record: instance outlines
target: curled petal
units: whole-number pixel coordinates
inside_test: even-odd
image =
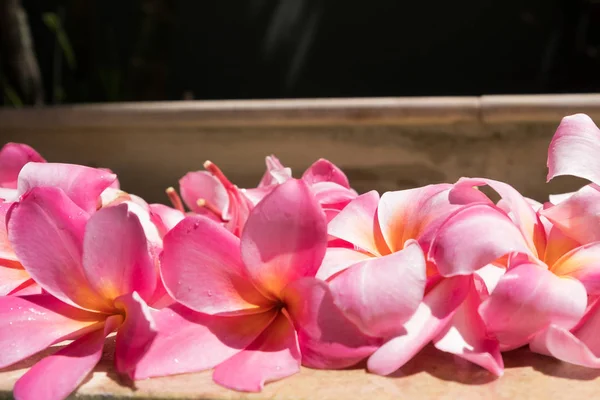
[[[581,177],[589,180],[595,183],[600,183],[600,159],[598,156],[600,153],[600,131],[590,117],[584,114],[576,114],[563,118],[549,146],[547,163],[548,169],[547,181],[557,176],[566,175],[571,175]]]
[[[54,163],[29,163],[24,166],[19,175],[18,184],[18,194],[22,195],[34,187],[53,187],[62,189],[69,198],[78,206],[88,213],[94,212],[97,208],[101,193],[115,181],[116,175],[103,170],[79,165]]]
[[[587,245],[578,247],[572,250],[559,259],[551,268],[552,272],[560,276],[568,276],[579,280],[585,287],[589,295],[600,295],[600,242],[596,242]]]
[[[88,280],[95,291],[111,301],[122,295],[137,291],[144,298],[149,298],[154,291],[157,279],[156,269],[150,257],[145,234],[139,219],[135,214],[129,211],[127,202],[116,206],[101,209],[92,216],[87,224],[83,244],[83,267]]]
[[[9,210],[13,203],[11,202],[0,202],[0,263],[3,261],[9,261],[18,263],[18,260],[10,243],[8,236],[6,221],[6,217]]]
[[[278,158],[273,155],[265,157],[265,161],[267,169],[260,182],[257,188],[263,188],[283,183],[288,180],[292,178],[292,173],[290,168],[287,168],[282,165]]]
[[[25,144],[8,142],[0,150],[0,187],[7,188],[16,189],[18,176],[22,168],[29,162],[45,162],[45,160],[31,147]]]
[[[160,204],[150,204],[150,214],[151,220],[157,228],[162,239],[175,225],[185,218],[185,214],[179,210]]]
[[[329,247],[327,250],[322,263],[316,275],[318,279],[326,280],[330,278],[354,264],[372,258],[370,255],[356,250],[342,247]]]
[[[427,293],[423,301],[412,316],[404,325],[405,333],[393,338],[381,346],[368,360],[367,366],[369,371],[381,375],[388,375],[400,368],[424,347],[443,329],[467,295],[472,278],[468,276],[458,276],[447,279],[443,279]]]
[[[198,200],[203,199],[213,205],[225,215],[230,205],[229,197],[226,189],[218,179],[210,173],[206,171],[188,172],[179,182],[181,194],[182,198],[189,209],[196,213],[203,214],[208,216],[214,218],[214,214],[197,204]]]
[[[433,340],[435,347],[443,351],[457,355],[462,358],[481,366],[497,376],[503,375],[503,361],[500,353],[498,341],[493,338],[489,338],[487,334],[485,325],[481,317],[478,312],[478,308],[481,303],[481,298],[476,288],[475,284],[472,284],[465,299],[451,318],[446,326]]]
[[[248,275],[258,289],[271,298],[276,298],[286,285],[296,279],[307,276],[315,276],[325,254],[327,243],[327,229],[325,215],[311,193],[307,185],[302,180],[291,180],[280,185],[257,205],[251,213],[241,237],[242,258],[247,268]]]
[[[174,299],[192,309],[209,314],[225,314],[251,312],[257,312],[262,307],[269,307],[269,301],[247,280],[240,256],[239,239],[220,225],[206,218],[199,216],[191,216],[183,220],[164,237],[164,249],[161,255],[161,273],[166,289]]]
[[[448,193],[452,186],[447,184],[440,184],[411,189],[384,193],[379,203],[378,214],[379,223],[384,238],[391,252],[401,250],[408,239],[420,240],[428,231],[435,230],[441,216],[445,215],[457,207],[450,204],[448,200]]]
[[[125,319],[117,334],[115,353],[115,365],[118,372],[122,373],[126,373],[133,377],[137,362],[141,359],[150,346],[157,333],[157,328],[149,308],[137,292],[132,293],[118,298],[115,302],[115,306],[125,311]]]
[[[281,379],[294,374],[300,371],[301,356],[294,327],[286,315],[281,311],[272,323],[266,328],[256,340],[245,349],[217,366],[214,371],[213,378],[215,382],[228,388],[240,391],[255,392],[261,391],[265,383]]]
[[[84,333],[89,329],[96,329],[98,325],[104,322],[106,315],[88,312],[68,305],[47,294],[20,297],[14,296],[1,296],[0,301],[0,346],[3,350],[0,354],[0,369],[30,356],[44,349],[53,344],[77,335]]]
[[[581,340],[576,335],[561,327],[552,325],[534,337],[530,344],[531,351],[541,354],[548,355],[562,361],[590,368],[600,368],[600,357],[596,354]]]
[[[212,368],[236,354],[252,343],[269,325],[277,315],[275,311],[231,317],[213,316],[196,312],[177,303],[171,306],[153,314],[158,333],[148,349],[137,363],[132,378],[137,380],[151,377],[185,373],[196,372]]]
[[[348,179],[341,169],[329,161],[321,158],[311,165],[303,174],[302,179],[310,185],[321,182],[330,182],[335,183],[345,188],[350,188]]]
[[[302,364],[311,368],[330,369],[346,368],[353,365],[372,354],[381,343],[381,339],[370,337],[361,332],[351,321],[347,319],[335,304],[327,284],[314,278],[304,278],[290,284],[285,290],[283,299],[290,316],[296,328],[302,357]]]
[[[335,237],[349,242],[361,249],[374,255],[387,254],[389,251],[381,233],[377,216],[377,208],[379,201],[379,194],[375,191],[371,191],[358,197],[348,204],[337,216],[332,219],[328,225],[328,233]]]
[[[52,355],[46,357],[36,364],[21,377],[16,383],[13,390],[15,398],[24,400],[51,399],[64,399],[79,386],[96,365],[101,358],[106,336],[117,328],[123,319],[119,314],[108,318],[104,325],[104,329],[95,330],[76,340]]]
[[[84,230],[89,216],[58,188],[38,187],[23,196],[21,201],[14,206],[8,216],[8,233],[15,252],[25,269],[36,282],[45,290],[66,303],[91,310],[110,310],[110,305],[92,289],[81,265]]]
[[[556,205],[545,209],[539,213],[554,224],[566,235],[580,243],[585,244],[600,240],[600,191],[598,186],[592,184],[583,187],[570,197]]]
[[[332,182],[319,182],[310,186],[311,190],[317,201],[323,208],[329,208],[341,210],[351,201],[359,195],[353,189],[349,189]]]
[[[526,242],[520,230],[504,213],[493,206],[485,204],[471,204],[463,207],[450,216],[440,227],[432,243],[428,258],[434,261],[441,275],[445,277],[472,273],[488,264],[509,253],[516,252],[527,254],[531,254]]]
[[[418,243],[413,240],[407,242],[404,250],[385,256],[364,261],[350,267],[330,281],[331,290],[336,304],[349,319],[368,335],[387,338],[395,336],[403,330],[403,323],[407,321],[416,310],[423,298],[426,281],[426,264],[424,255]]]
[[[569,329],[575,325],[584,314],[587,303],[587,296],[584,286],[575,279],[558,277],[548,270],[536,264],[525,263],[508,270],[500,280],[491,296],[483,302],[479,310],[489,331],[499,339],[503,351],[515,348],[527,344],[532,337],[552,324]]]

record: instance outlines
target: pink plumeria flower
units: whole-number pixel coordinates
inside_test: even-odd
[[[8,217],[9,238],[19,259],[28,273],[44,290],[44,294],[0,297],[0,345],[4,350],[0,356],[0,368],[13,364],[63,340],[75,340],[36,364],[16,382],[14,389],[15,397],[21,399],[61,399],[69,395],[93,369],[101,357],[106,336],[117,329],[115,356],[116,370],[133,376],[136,363],[155,336],[156,331],[147,302],[156,291],[157,271],[149,252],[146,237],[139,219],[126,204],[101,209],[91,216],[58,188],[38,187],[30,190],[13,206]]]
[[[446,279],[442,278],[436,268],[425,256],[438,229],[446,218],[466,203],[487,201],[481,193],[469,188],[451,193],[452,185],[443,184],[408,190],[386,193],[381,197],[374,191],[361,195],[345,207],[329,224],[329,234],[343,240],[352,246],[330,247],[317,276],[328,280],[336,303],[353,322],[365,333],[382,338],[387,342],[368,359],[368,367],[371,372],[387,375],[401,367],[431,340],[441,350],[453,353],[480,365],[499,375],[503,366],[496,342],[487,339],[483,323],[476,309],[486,291],[471,273]]]
[[[565,235],[560,229],[540,216],[541,208],[537,213],[528,201],[509,185],[489,180],[475,179],[461,181],[459,185],[489,185],[499,193],[502,199],[497,206],[475,205],[465,208],[448,219],[440,229],[432,253],[441,271],[448,272],[446,266],[450,263],[457,263],[463,273],[477,270],[490,263],[507,267],[506,272],[497,276],[497,280],[490,289],[490,296],[480,305],[480,311],[489,333],[499,339],[502,350],[509,350],[528,344],[538,335],[543,335],[546,329],[553,325],[568,331],[576,326],[584,314],[588,305],[588,297],[600,294],[598,282],[600,275],[600,242],[583,245]]]
[[[159,334],[135,370],[135,379],[198,371],[215,367],[213,379],[222,386],[243,391],[260,391],[265,382],[277,380],[298,372],[301,364],[316,368],[341,368],[353,365],[373,352],[380,341],[364,335],[336,308],[326,283],[314,278],[325,252],[327,243],[326,221],[323,212],[306,184],[299,180],[290,180],[278,186],[252,210],[240,239],[220,224],[201,216],[189,216],[174,227],[165,237],[161,265],[162,278],[169,292],[179,304],[162,310],[156,317]]]

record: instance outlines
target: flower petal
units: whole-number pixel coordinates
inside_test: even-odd
[[[126,373],[133,378],[137,362],[142,358],[152,343],[157,334],[157,328],[151,313],[150,309],[137,292],[117,298],[115,302],[115,306],[125,311],[125,319],[117,334],[115,352],[115,365],[118,372],[122,373]]]
[[[260,182],[257,188],[263,188],[268,187],[274,185],[280,184],[292,178],[292,172],[290,168],[287,168],[282,165],[278,158],[273,155],[265,157],[265,161],[267,169]]]
[[[358,197],[351,202],[335,217],[328,223],[328,233],[337,238],[345,240],[349,242],[363,250],[375,255],[387,254],[389,251],[381,233],[377,216],[377,208],[379,201],[379,194],[375,191],[371,191]]]
[[[453,211],[457,206],[450,203],[449,196],[452,185],[446,184],[437,184],[418,188],[384,193],[379,203],[378,214],[379,223],[384,238],[390,250],[394,252],[402,249],[405,242],[410,239],[418,240],[425,249],[430,241],[429,235],[436,230],[443,217]]]
[[[530,344],[530,350],[537,353],[551,356],[562,361],[590,368],[600,368],[600,358],[581,340],[576,335],[561,327],[551,325],[545,330],[534,337]]]
[[[336,304],[351,321],[358,326],[361,331],[371,336],[388,338],[403,332],[403,325],[413,314],[423,299],[426,281],[426,264],[424,255],[418,243],[410,239],[403,250],[386,256],[375,258],[361,262],[350,267],[330,281],[330,288]]]
[[[160,204],[150,204],[150,214],[151,220],[156,226],[162,238],[178,223],[185,218],[185,214],[179,210]]]
[[[83,235],[88,215],[71,200],[59,188],[39,187],[33,189],[22,197],[21,201],[15,204],[8,216],[8,233],[15,252],[25,269],[42,288],[61,300],[69,304],[91,310],[109,310],[110,307],[91,287],[85,275],[81,264]]]
[[[153,314],[158,333],[147,351],[138,362],[133,374],[134,380],[151,377],[202,371],[214,367],[242,350],[252,343],[267,327],[277,315],[275,311],[231,317],[213,316],[196,312],[176,303],[171,306]]]
[[[595,242],[587,245],[578,247],[561,257],[551,268],[553,273],[560,276],[568,276],[579,280],[585,287],[588,295],[600,295],[600,242]]]
[[[6,215],[13,203],[11,202],[0,202],[0,260],[15,262],[19,264],[16,256],[8,238],[7,226],[6,221]]]
[[[105,298],[112,301],[118,297],[136,291],[144,298],[150,298],[156,286],[157,274],[155,266],[149,255],[146,237],[138,217],[128,209],[127,202],[116,206],[101,209],[90,218],[86,226],[83,244],[83,262],[84,272],[93,289]]]
[[[575,114],[563,118],[549,146],[547,166],[548,166],[548,181],[557,176],[566,175],[572,175],[587,179],[595,183],[600,183],[600,159],[598,156],[600,153],[600,131],[590,117],[584,114]]]
[[[316,275],[316,278],[326,280],[353,265],[361,261],[370,259],[372,256],[363,252],[352,249],[340,247],[329,247],[327,250],[322,263]]]
[[[491,296],[483,302],[480,308],[480,313],[485,322],[489,332],[497,337],[503,351],[519,347],[528,343],[533,336],[552,324],[569,329],[574,326],[584,314],[587,303],[587,295],[585,289],[581,283],[575,279],[558,277],[548,270],[536,264],[525,263],[508,270],[500,280]]]
[[[65,398],[78,387],[93,369],[101,358],[106,336],[117,328],[123,319],[119,314],[108,318],[103,329],[99,329],[89,333],[51,355],[46,357],[37,363],[20,378],[15,384],[13,391],[15,398],[24,400],[51,399],[61,399]]]
[[[221,314],[259,311],[261,307],[268,306],[269,302],[248,280],[240,258],[239,239],[219,224],[200,216],[191,216],[183,220],[164,237],[164,249],[161,255],[161,273],[166,289],[174,299],[192,309],[209,314]]]
[[[317,201],[323,208],[329,208],[341,210],[351,201],[358,196],[357,192],[352,189],[346,188],[336,183],[330,182],[318,182],[310,186],[311,190]]]
[[[404,325],[405,333],[390,340],[383,345],[368,359],[367,366],[369,371],[381,375],[388,375],[401,367],[431,341],[446,324],[467,295],[471,278],[470,276],[458,276],[444,279],[429,291],[415,313]]]
[[[276,298],[288,283],[305,276],[315,276],[325,254],[328,239],[325,215],[311,193],[306,183],[300,180],[290,180],[277,187],[254,208],[249,217],[241,238],[241,246],[242,258],[245,264],[250,278],[254,283],[267,297]]]
[[[206,171],[196,171],[187,173],[179,182],[180,186],[181,197],[190,210],[197,213],[209,216],[214,218],[214,215],[205,208],[198,205],[197,203],[199,199],[203,199],[209,202],[219,210],[224,213],[229,207],[229,197],[226,189],[218,179],[210,173]]]
[[[103,170],[79,165],[54,163],[29,163],[24,166],[19,175],[18,184],[18,194],[22,195],[34,187],[54,187],[62,189],[71,200],[78,206],[88,213],[94,212],[97,208],[100,198],[101,193],[115,181],[116,175]]]
[[[7,295],[20,286],[25,282],[31,279],[29,275],[24,269],[20,268],[15,268],[4,266],[0,261],[0,296],[4,296]]]
[[[0,297],[0,347],[0,369],[30,356],[46,348],[51,345],[83,332],[90,327],[94,328],[98,323],[103,323],[106,315],[88,312],[68,305],[47,294],[20,297],[14,296],[4,296]]]
[[[25,165],[29,162],[45,162],[45,160],[31,147],[25,144],[8,142],[0,150],[0,187],[15,189],[17,188],[17,181],[19,173],[23,167]]]
[[[493,206],[485,204],[471,204],[463,207],[450,216],[440,227],[432,243],[428,258],[434,261],[441,275],[446,277],[464,274],[470,274],[501,257],[512,252],[519,252],[525,254],[531,254],[526,242],[520,230],[507,215]]]
[[[600,241],[600,191],[598,186],[592,184],[584,186],[573,195],[556,205],[543,210],[540,214],[545,217],[558,227],[566,235],[582,244],[585,244],[596,241]]]
[[[347,319],[335,304],[327,283],[311,278],[303,278],[288,285],[284,291],[283,300],[297,331],[299,344],[302,356],[302,364],[311,368],[330,369],[337,369],[351,366],[372,354],[381,343],[381,339],[369,337],[363,333],[351,322]]]
[[[498,341],[487,336],[486,327],[481,317],[478,312],[478,308],[481,303],[481,299],[475,284],[471,284],[469,291],[464,301],[458,308],[445,327],[433,340],[435,347],[443,351],[457,355],[462,358],[481,366],[497,376],[502,376],[504,364],[500,353]]]
[[[293,325],[285,314],[280,312],[270,325],[248,347],[217,366],[214,371],[213,378],[215,382],[228,388],[240,391],[255,392],[261,391],[265,383],[285,378],[300,371],[301,356],[295,331]]]
[[[306,170],[302,176],[302,178],[306,183],[310,185],[321,182],[330,182],[335,183],[345,188],[350,188],[348,179],[341,169],[326,159],[321,158],[314,163]]]

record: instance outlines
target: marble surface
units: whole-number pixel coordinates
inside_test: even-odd
[[[367,373],[359,367],[340,371],[322,371],[305,368],[298,374],[284,380],[267,384],[262,393],[240,393],[222,388],[212,382],[210,371],[131,382],[118,376],[112,368],[112,347],[109,343],[99,365],[72,396],[73,398],[148,399],[367,399],[462,399],[466,400],[485,399],[592,399],[600,392],[600,370],[583,368],[531,353],[525,348],[505,353],[504,359],[506,367],[504,377],[496,378],[481,368],[430,347],[426,348],[398,372],[386,378]],[[0,398],[11,398],[11,391],[15,381],[36,361],[45,354],[44,353],[0,371]]]

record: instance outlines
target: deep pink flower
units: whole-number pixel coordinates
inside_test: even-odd
[[[497,276],[489,295],[479,309],[489,333],[499,339],[502,350],[509,350],[526,344],[553,325],[568,331],[576,326],[586,311],[588,296],[599,295],[597,282],[600,275],[600,242],[583,245],[568,237],[556,226],[538,215],[544,210],[535,211],[531,204],[509,185],[489,180],[476,179],[461,181],[457,186],[488,184],[498,192],[502,198],[497,206],[474,205],[465,208],[448,219],[440,229],[430,254],[440,266],[440,271],[448,272],[442,267],[451,263],[459,263],[462,272],[475,271],[491,263],[506,267],[506,272]]]
[[[368,356],[379,342],[362,334],[335,306],[326,284],[314,278],[325,252],[327,243],[326,221],[323,212],[306,184],[299,180],[290,180],[278,186],[252,210],[240,239],[222,226],[202,216],[191,216],[178,223],[165,237],[161,265],[163,281],[169,292],[180,304],[162,310],[156,317],[159,334],[135,371],[135,379],[154,376],[197,371],[215,367],[213,378],[217,383],[236,390],[259,391],[266,382],[283,378],[299,371],[300,364],[318,368],[342,368],[353,364]]]
[[[443,184],[408,190],[385,193],[381,198],[373,191],[360,196],[345,207],[329,224],[329,234],[352,245],[328,248],[325,260],[317,276],[329,280],[335,302],[354,323],[364,332],[384,339],[386,343],[369,358],[368,369],[379,374],[389,374],[401,367],[431,340],[439,349],[456,354],[482,366],[497,374],[501,374],[503,365],[496,342],[487,338],[483,323],[477,311],[478,306],[487,293],[479,279],[470,273],[445,279],[440,276],[436,266],[425,257],[440,226],[448,216],[469,203],[489,202],[483,194],[471,188],[454,190],[452,185]]]
[[[117,330],[115,361],[117,371],[133,375],[136,363],[157,333],[147,303],[156,291],[157,271],[148,250],[146,237],[139,218],[124,204],[102,209],[91,215],[80,207],[58,188],[38,187],[30,190],[11,209],[8,216],[8,228],[9,238],[19,259],[28,273],[44,290],[44,294],[25,296],[0,296],[0,345],[4,350],[0,356],[0,367],[5,367],[66,339],[75,339],[72,343],[36,364],[15,384],[14,393],[18,399],[64,398],[79,385],[100,359],[106,335]]]

